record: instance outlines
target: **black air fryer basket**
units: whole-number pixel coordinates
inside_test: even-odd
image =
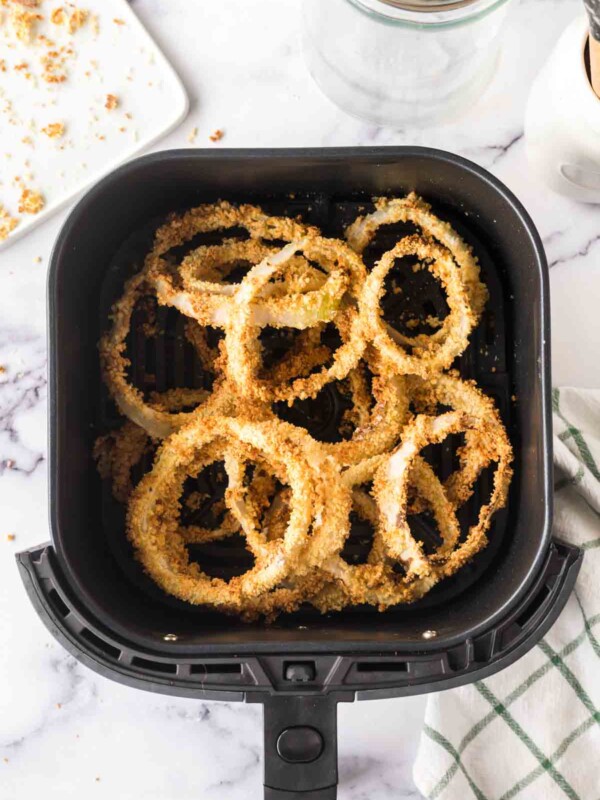
[[[58,238],[49,275],[50,402],[50,497],[52,542],[19,554],[18,562],[28,594],[46,625],[73,655],[104,676],[141,689],[193,698],[263,703],[265,711],[265,796],[274,800],[297,796],[325,800],[337,796],[336,703],[437,691],[479,680],[509,665],[529,650],[557,618],[574,584],[581,560],[580,551],[551,538],[552,490],[548,275],[542,243],[527,213],[507,189],[484,170],[452,154],[419,148],[358,149],[203,152],[190,150],[154,154],[125,165],[100,182],[74,209]],[[97,342],[125,279],[138,269],[153,229],[166,212],[220,199],[254,202],[275,213],[297,215],[337,237],[373,195],[401,195],[415,189],[475,247],[491,295],[484,317],[458,367],[497,401],[515,450],[515,472],[508,508],[496,516],[488,548],[452,579],[441,584],[420,602],[379,613],[371,608],[357,608],[323,616],[310,607],[267,624],[248,623],[168,598],[144,576],[128,550],[122,513],[99,478],[91,455],[94,438],[118,422],[100,379]],[[143,388],[149,361],[158,391],[177,385],[198,385],[202,379],[181,335],[180,321],[161,310],[160,334],[151,353],[134,329],[129,343],[134,381]],[[315,424],[325,432],[340,408],[334,396],[325,399]],[[436,297],[412,292],[428,313],[436,313]],[[220,553],[218,548],[209,556],[224,569],[235,554]],[[466,513],[474,515],[480,499],[476,497]]]

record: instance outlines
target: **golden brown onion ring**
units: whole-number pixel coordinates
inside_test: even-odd
[[[210,206],[202,206],[178,218],[174,218],[157,232],[155,247],[146,259],[145,268],[160,303],[176,307],[185,315],[198,320],[201,324],[222,327],[227,324],[231,307],[231,300],[240,286],[211,281],[201,281],[192,292],[175,285],[172,268],[163,257],[172,247],[183,243],[199,233],[244,226],[252,238],[291,241],[318,231],[286,218],[267,217],[260,209],[250,206],[233,207],[224,202]],[[347,288],[348,275],[337,267],[328,250],[324,250],[315,259],[325,272],[323,284],[313,289],[308,285],[298,292],[277,296],[276,288],[263,287],[261,294],[264,298],[252,310],[252,323],[261,327],[268,325],[303,328],[332,319]],[[198,269],[198,259],[207,258],[209,271],[214,268],[215,259],[264,259],[269,253],[260,257],[264,244],[251,242],[228,242],[214,247],[199,248],[190,257],[193,262],[186,261],[185,277],[189,280],[193,278],[193,271]],[[294,275],[301,274],[304,262],[294,259],[291,269]],[[317,271],[310,266],[306,274],[313,280]]]
[[[422,545],[413,538],[409,525],[407,513],[411,468],[417,455],[426,445],[439,443],[450,434],[474,428],[478,421],[459,412],[449,412],[436,417],[420,415],[413,419],[403,430],[401,443],[391,456],[386,458],[375,474],[373,485],[373,492],[382,516],[382,535],[388,556],[405,567],[408,577],[426,577],[431,571],[431,563],[423,551]]]
[[[331,547],[325,536],[309,535],[313,514],[312,462],[319,454],[310,442],[304,447],[307,437],[284,423],[274,421],[253,423],[218,416],[209,420],[199,417],[171,437],[161,448],[153,469],[134,490],[128,512],[128,534],[136,549],[138,557],[150,575],[164,590],[191,603],[213,605],[242,610],[246,600],[265,595],[265,600],[291,574],[309,573],[311,564],[321,559]],[[233,448],[238,442],[258,450],[266,461],[272,461],[283,468],[292,494],[290,517],[283,540],[268,541],[257,532],[255,547],[259,550],[254,567],[243,575],[227,581],[207,576],[197,564],[190,564],[183,541],[178,531],[179,496],[186,476],[192,463],[197,467],[202,463],[202,453],[214,440],[223,441],[224,447]],[[324,466],[319,458],[319,468]]]
[[[435,574],[416,580],[397,573],[394,569],[395,561],[386,551],[381,512],[374,500],[363,491],[355,487],[353,491],[353,508],[373,526],[374,532],[371,549],[366,564],[349,565],[340,557],[328,560],[326,567],[333,579],[309,599],[323,612],[340,609],[347,605],[370,603],[383,608],[394,604],[412,602],[427,592],[438,580]],[[448,501],[443,488],[432,469],[424,460],[417,456],[410,467],[410,483],[425,507],[430,508],[440,533],[442,542],[431,557],[432,563],[445,558],[456,544],[460,531],[454,508]]]
[[[465,445],[458,449],[459,467],[445,482],[445,488],[451,502],[459,509],[471,497],[474,485],[482,471],[494,462],[498,462],[497,479],[507,492],[512,476],[512,448],[505,428],[493,400],[482,392],[473,381],[463,380],[456,371],[438,375],[432,380],[425,381],[413,375],[407,379],[410,395],[426,414],[436,413],[439,405],[475,416],[480,420],[480,430],[469,430],[465,432]],[[413,511],[420,510],[418,501]]]
[[[476,318],[480,317],[488,297],[487,289],[480,279],[480,270],[478,262],[471,249],[449,223],[442,221],[431,212],[431,206],[413,192],[402,198],[378,198],[374,200],[376,212],[357,218],[346,230],[346,237],[352,247],[358,252],[362,254],[380,226],[402,222],[411,222],[419,227],[426,236],[436,240],[451,253],[460,269],[464,283],[467,289],[472,308]],[[449,325],[444,325],[431,336],[436,342],[445,338],[449,332]]]
[[[399,241],[392,249],[386,252],[368,276],[360,301],[360,313],[366,336],[381,353],[384,358],[394,364],[401,374],[416,374],[426,377],[450,366],[456,357],[466,349],[470,334],[476,321],[470,305],[461,274],[448,250],[429,240],[416,236],[407,236]],[[415,255],[440,281],[447,291],[450,310],[447,318],[451,327],[451,333],[441,341],[434,341],[430,345],[415,347],[413,353],[409,353],[390,331],[383,319],[380,304],[381,298],[385,291],[385,278],[397,259],[409,255]]]
[[[338,312],[335,323],[348,332],[342,344],[333,355],[333,363],[305,377],[298,377],[290,382],[276,384],[259,376],[261,359],[258,339],[259,329],[251,324],[253,305],[265,285],[297,251],[301,251],[307,259],[319,262],[323,254],[335,250],[338,262],[351,279],[351,285],[362,285],[365,272],[363,263],[344,243],[313,235],[287,245],[276,256],[270,256],[248,272],[234,298],[233,307],[226,330],[225,346],[227,354],[227,374],[230,381],[237,385],[241,395],[255,398],[265,402],[286,401],[291,405],[295,399],[315,396],[325,384],[333,380],[345,378],[357,364],[365,347],[358,315],[354,307],[350,306]]]

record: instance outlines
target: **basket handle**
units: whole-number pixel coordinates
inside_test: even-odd
[[[335,800],[337,796],[337,698],[330,695],[278,695],[264,698],[264,768],[265,800]]]

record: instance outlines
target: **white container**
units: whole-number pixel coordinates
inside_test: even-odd
[[[554,190],[573,199],[590,203],[600,203],[600,101],[591,87],[584,60],[584,55],[588,34],[588,20],[584,14],[574,20],[564,32],[550,57],[533,83],[526,111],[525,132],[527,153],[531,167],[542,180]]]
[[[501,39],[500,34],[510,2],[506,0],[304,0],[304,51],[309,70],[324,93],[347,112],[380,125],[402,127],[408,124],[426,125],[454,117],[473,104],[487,84],[495,69]]]

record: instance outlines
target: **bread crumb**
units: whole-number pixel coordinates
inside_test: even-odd
[[[60,710],[62,708],[62,704],[60,703],[56,703],[56,708]]]
[[[194,143],[196,139],[198,131],[198,127],[194,127],[190,132],[188,135],[187,140],[190,143]]]
[[[2,374],[6,373],[6,368],[2,365],[0,365],[0,374]]]
[[[213,142],[217,142],[221,140],[224,136],[224,131],[220,129],[217,129],[210,135],[209,139]]]
[[[9,235],[18,225],[18,220],[11,216],[1,204],[0,206],[0,241],[6,240]]]
[[[34,263],[41,263],[42,261],[42,257],[40,256],[36,256],[34,259]]]
[[[39,34],[37,37],[37,40],[48,48],[55,47],[55,42],[43,34]]]
[[[86,10],[80,9],[75,8],[71,14],[68,21],[68,29],[71,34],[75,33],[79,29],[85,24],[88,18],[88,13]]]
[[[7,537],[6,537],[9,542],[15,541],[16,537],[15,534],[7,534]]]
[[[44,19],[42,15],[32,11],[28,11],[23,8],[13,5],[10,10],[9,19],[16,38],[25,43],[31,42],[36,23]]]
[[[4,59],[0,59],[0,72],[6,72],[7,70],[7,68],[6,63]]]
[[[65,63],[64,48],[58,50],[50,50],[46,55],[42,56],[41,61],[43,68],[42,78],[45,82],[53,84],[63,83],[66,79],[66,72],[63,68]]]
[[[45,201],[41,193],[27,188],[23,188],[19,202],[18,209],[19,213],[36,214],[42,210],[45,204]]]
[[[51,22],[56,25],[61,25],[65,23],[66,19],[66,14],[64,8],[58,7],[51,12],[50,19]]]
[[[112,94],[107,94],[105,104],[105,108],[110,111],[116,109],[119,105],[119,99],[116,95]]]
[[[9,763],[9,759],[6,757],[4,757],[3,760],[3,762],[8,764]]]
[[[65,128],[64,123],[60,122],[56,122],[54,123],[50,123],[40,130],[51,139],[55,138],[59,138],[63,136],[65,132]]]
[[[126,24],[124,20],[120,18],[114,18],[113,21],[116,25],[122,26]]]

